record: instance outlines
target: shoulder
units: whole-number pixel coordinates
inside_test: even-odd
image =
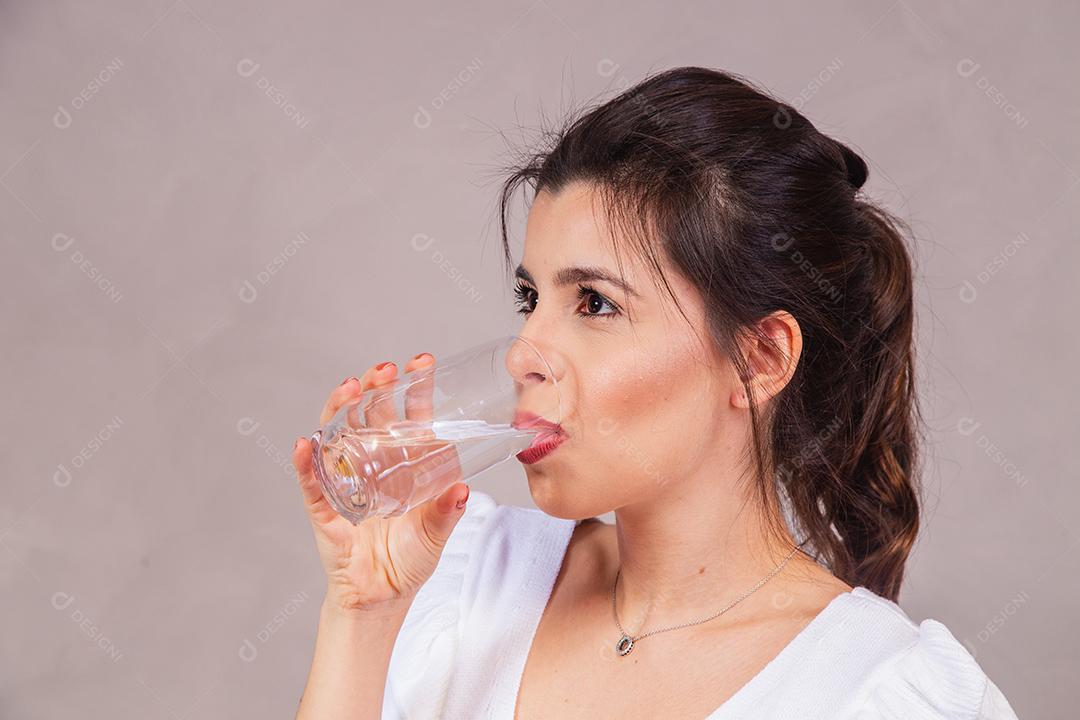
[[[863,587],[857,587],[848,596],[841,622],[846,629],[846,641],[853,641],[849,653],[854,662],[863,662],[863,670],[856,672],[854,666],[848,669],[854,681],[848,691],[848,712],[842,717],[855,719],[960,718],[972,720],[1016,720],[1016,715],[1003,695],[978,664],[974,658],[943,623],[933,619],[926,619],[917,624],[895,603]]]
[[[501,617],[510,612],[515,598],[528,591],[532,576],[543,574],[538,566],[544,561],[557,563],[573,521],[555,518],[536,509],[498,503],[487,493],[471,489],[466,509],[450,536],[434,572],[417,593],[400,629],[392,652],[384,697],[382,718],[417,717],[439,717],[448,690],[453,665],[459,654],[462,630],[478,612],[493,625],[498,626]]]

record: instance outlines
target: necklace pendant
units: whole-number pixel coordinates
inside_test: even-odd
[[[620,639],[616,645],[616,650],[620,656],[625,656],[631,651],[634,645],[634,642],[632,638],[624,634]]]

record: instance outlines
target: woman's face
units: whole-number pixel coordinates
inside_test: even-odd
[[[562,395],[562,426],[568,438],[555,450],[525,468],[535,504],[552,516],[578,519],[600,514],[665,493],[692,493],[686,481],[717,460],[717,454],[740,450],[734,436],[730,399],[736,379],[730,365],[705,342],[708,337],[700,294],[668,264],[663,269],[693,327],[687,323],[666,293],[656,288],[644,265],[627,248],[619,252],[624,266],[621,276],[611,244],[609,227],[599,202],[594,216],[592,185],[574,182],[555,195],[540,191],[529,210],[523,259],[517,273],[518,307],[525,320],[518,333],[534,343],[547,358]],[[595,269],[615,280],[594,276]],[[620,276],[627,288],[616,284]]]

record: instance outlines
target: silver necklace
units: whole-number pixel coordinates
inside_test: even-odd
[[[612,608],[615,621],[622,634],[615,646],[616,651],[621,657],[630,653],[636,642],[650,635],[700,624],[718,617],[733,607],[758,589],[781,570],[801,546],[801,543],[794,547],[781,563],[749,590],[724,608],[710,617],[697,621],[651,631],[639,635],[635,637],[626,632],[619,621],[616,608],[616,591],[621,567],[617,572],[612,592]]]

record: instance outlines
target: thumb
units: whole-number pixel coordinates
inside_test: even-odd
[[[420,509],[420,531],[426,535],[426,539],[432,548],[438,552],[442,551],[454,528],[465,512],[466,504],[470,490],[468,484],[457,482],[449,487],[433,500],[422,505]]]

